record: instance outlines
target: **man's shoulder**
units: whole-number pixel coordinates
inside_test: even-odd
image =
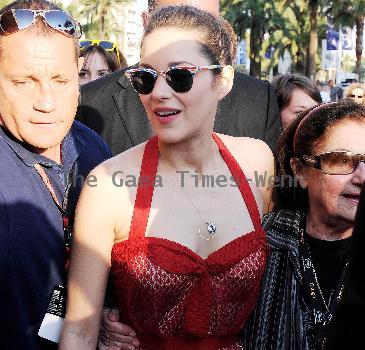
[[[244,73],[237,71],[235,71],[234,85],[245,86],[245,88],[256,89],[267,89],[269,83],[266,81],[260,80],[254,77],[248,75]]]
[[[96,133],[91,129],[82,123],[76,120],[75,120],[71,128],[71,133],[83,143],[88,149],[92,146],[95,150],[95,146],[109,157],[111,156],[111,152],[109,147],[103,139]]]
[[[3,164],[9,162],[9,161],[17,158],[16,154],[10,146],[8,142],[0,135],[0,163]],[[7,172],[7,168],[6,166],[2,167],[1,165],[0,170],[4,170],[4,172]]]

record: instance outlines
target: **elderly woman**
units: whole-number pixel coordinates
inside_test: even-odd
[[[325,347],[328,334],[328,327],[342,294],[347,270],[349,246],[362,184],[365,180],[365,108],[361,105],[348,100],[341,102],[321,105],[299,116],[284,133],[279,151],[280,167],[284,182],[280,195],[282,209],[271,213],[264,220],[269,244],[271,248],[257,306],[245,333],[245,349],[293,349],[298,350],[321,349]]]
[[[365,88],[364,84],[360,83],[352,83],[354,84],[350,84],[345,90],[344,94],[344,98],[351,99],[356,102],[361,104],[365,104],[365,95],[364,97],[365,92]]]

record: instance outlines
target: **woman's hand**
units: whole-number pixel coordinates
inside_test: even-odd
[[[140,344],[133,329],[126,325],[121,323],[119,317],[119,313],[117,309],[104,308],[102,315],[101,323],[100,328],[98,350],[133,350],[138,348]]]

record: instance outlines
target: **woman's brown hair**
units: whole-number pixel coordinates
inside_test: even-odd
[[[202,54],[210,60],[211,64],[232,65],[236,56],[236,36],[231,25],[224,19],[211,13],[192,6],[182,5],[180,6],[171,6],[163,7],[152,14],[149,24],[146,29],[143,39],[154,30],[162,28],[180,28],[186,30],[196,30],[202,34],[203,43],[201,47]]]

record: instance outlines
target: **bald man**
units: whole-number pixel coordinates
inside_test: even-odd
[[[77,119],[101,135],[110,147],[115,155],[149,139],[153,133],[145,111],[137,93],[133,89],[127,77],[123,74],[124,70],[122,70],[81,86],[80,102],[77,114]],[[232,90],[219,104],[214,128],[216,132],[234,136],[244,136],[261,139],[267,143],[274,152],[276,151],[278,138],[280,130],[280,119],[275,95],[269,84],[239,72],[235,72],[234,84]],[[189,4],[219,15],[219,0],[148,0],[148,10],[142,14],[142,20],[145,28],[148,22],[151,11],[161,6]]]

